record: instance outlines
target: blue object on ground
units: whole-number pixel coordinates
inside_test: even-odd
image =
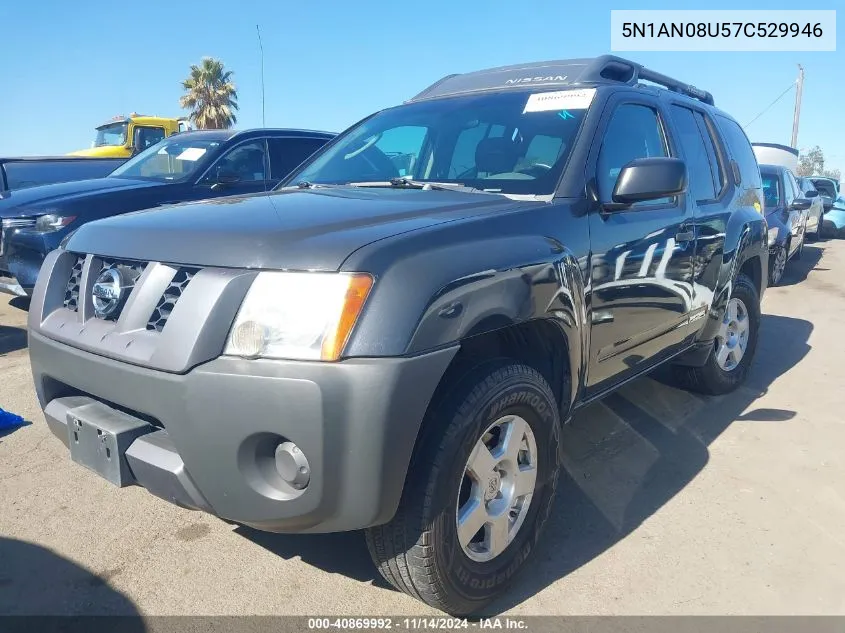
[[[0,408],[0,430],[8,428],[13,428],[21,425],[24,423],[24,419],[20,416],[10,412],[8,412]]]

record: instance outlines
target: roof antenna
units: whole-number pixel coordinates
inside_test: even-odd
[[[260,52],[261,66],[261,91],[262,113],[262,127],[266,127],[265,114],[265,100],[264,77],[264,54],[259,25],[256,25],[257,34]]]
[[[261,66],[261,93],[262,115],[262,128],[266,128],[265,113],[265,99],[264,76],[264,55],[263,46],[260,33],[259,25],[256,23],[256,30],[260,52]],[[264,192],[267,193],[268,179],[270,175],[267,170],[269,162],[265,154]],[[268,146],[265,140],[265,148]]]

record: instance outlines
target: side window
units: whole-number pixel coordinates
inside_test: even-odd
[[[136,152],[142,151],[164,139],[165,137],[164,129],[159,127],[136,127],[134,134],[134,141],[133,145]]]
[[[796,198],[803,197],[802,192],[795,179],[792,173],[787,171],[785,172],[785,176],[788,182],[787,190],[791,190],[792,194],[792,199]]]
[[[701,112],[696,111],[695,115],[706,149],[713,179],[714,189],[717,196],[721,193],[726,183],[725,173],[719,160],[717,148],[712,128]]]
[[[604,202],[610,200],[617,179],[622,167],[637,158],[668,156],[667,146],[657,112],[651,107],[633,104],[623,104],[614,111],[605,133],[598,159],[596,178],[600,197]],[[668,199],[649,201],[643,204],[652,205],[668,201]]]
[[[209,183],[217,182],[218,178],[222,176],[231,179],[236,179],[235,182],[251,182],[265,180],[265,171],[266,159],[265,144],[263,138],[240,144],[229,150],[221,157],[203,178],[202,182]]]
[[[718,114],[720,127],[724,135],[732,157],[738,163],[741,179],[741,187],[746,188],[757,188],[761,187],[760,173],[755,154],[747,137],[741,127],[734,121]]]
[[[784,196],[784,202],[786,206],[789,206],[795,198],[796,194],[795,190],[790,180],[788,171],[781,172],[781,176],[783,184]]]
[[[310,156],[322,147],[327,141],[322,139],[308,138],[268,138],[267,142],[269,150],[270,170],[270,179],[279,180],[285,177]]]
[[[762,186],[764,195],[765,207],[770,210],[780,206],[782,200],[780,180],[779,176],[777,172],[767,172],[762,175]]]
[[[671,116],[676,128],[686,161],[689,177],[689,193],[696,202],[711,200],[717,196],[707,150],[693,111],[684,107],[673,105],[671,109]]]

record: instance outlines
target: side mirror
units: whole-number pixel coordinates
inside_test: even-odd
[[[218,166],[216,171],[215,182],[212,186],[212,189],[218,189],[238,183],[240,180],[240,176],[236,173],[222,166]]]
[[[795,198],[791,204],[791,208],[795,210],[804,210],[809,209],[812,204],[811,200],[807,198]]]
[[[612,196],[613,205],[604,205],[611,209],[624,207],[639,202],[674,196],[684,193],[687,188],[687,167],[682,159],[666,157],[637,158],[624,166],[617,179]]]
[[[804,197],[808,199],[811,199],[816,197],[819,196],[819,192],[816,190],[811,190],[804,193]]]

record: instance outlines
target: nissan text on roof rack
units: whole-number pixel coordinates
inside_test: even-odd
[[[453,615],[480,613],[526,567],[547,519],[561,472],[561,428],[575,410],[662,364],[671,363],[683,385],[711,394],[730,392],[743,382],[755,354],[768,266],[760,175],[750,143],[734,120],[714,107],[712,95],[616,56],[505,67],[446,77],[403,104],[380,111],[348,129],[303,164],[271,194],[196,203],[99,220],[83,226],[44,262],[29,312],[30,355],[37,393],[50,428],[67,445],[72,459],[120,486],[136,484],[172,502],[275,533],[364,530],[370,553],[384,577],[396,588]]]

